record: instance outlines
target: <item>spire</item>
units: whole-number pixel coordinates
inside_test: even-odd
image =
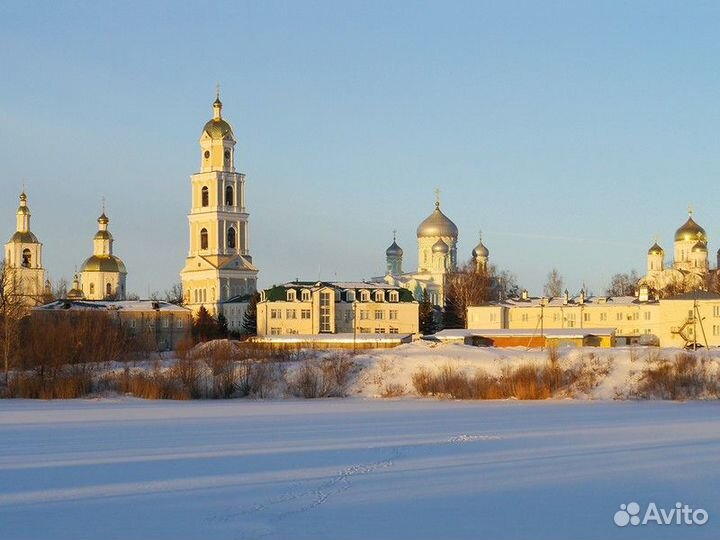
[[[17,227],[16,228],[17,232],[26,233],[30,231],[30,211],[27,205],[27,198],[24,188],[19,197],[20,203],[16,215],[17,219],[16,220]]]
[[[397,229],[393,229],[393,242],[396,242],[396,237]]]
[[[219,81],[216,86],[216,98],[213,104],[213,108],[214,112],[213,120],[217,121],[221,119],[221,115],[222,103],[220,99],[220,86]]]
[[[436,201],[435,203],[436,209],[440,209],[440,189],[438,188],[436,188],[435,193],[436,197]]]

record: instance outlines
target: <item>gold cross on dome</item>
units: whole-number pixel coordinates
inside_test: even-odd
[[[436,198],[436,207],[440,208],[440,188],[436,188],[435,192]]]
[[[688,212],[689,216],[692,216],[694,212],[693,207],[694,206],[690,205],[688,207]]]
[[[393,229],[393,241],[396,241],[396,237],[397,229]]]

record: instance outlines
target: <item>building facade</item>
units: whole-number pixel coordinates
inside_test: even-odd
[[[357,282],[291,282],[262,291],[257,307],[257,336],[274,335],[359,334],[416,334],[419,330],[418,310],[419,305],[410,292],[405,289],[383,283]]]
[[[187,308],[162,301],[143,300],[133,301],[95,301],[73,300],[68,299],[55,301],[48,304],[37,307],[33,310],[33,316],[44,317],[70,317],[79,313],[85,314],[92,313],[109,315],[114,322],[126,330],[129,335],[134,337],[143,336],[148,338],[154,344],[158,351],[173,350],[183,341],[190,338],[192,326],[192,312]]]
[[[525,293],[519,298],[468,308],[468,328],[474,330],[520,329],[535,332],[539,337],[545,330],[558,329],[614,329],[617,345],[634,344],[657,345],[664,347],[684,347],[695,346],[720,347],[720,294],[703,291],[690,292],[658,299],[649,295],[648,287],[641,287],[639,296],[609,297],[586,297],[582,294],[576,297],[546,298],[529,297]]]
[[[127,270],[122,260],[113,253],[113,237],[108,228],[109,220],[104,211],[97,220],[98,224],[98,230],[93,239],[93,255],[86,259],[81,266],[80,272],[79,289],[82,293],[82,297],[88,300],[123,300],[127,297],[126,286]],[[76,292],[72,291],[76,296]]]
[[[31,213],[27,203],[27,195],[23,192],[20,196],[20,202],[16,215],[16,230],[5,246],[5,262],[16,294],[22,297],[24,305],[33,306],[41,303],[44,296],[49,293],[49,285],[46,278],[46,272],[43,266],[42,251],[43,246],[30,228]]]
[[[222,303],[236,296],[250,294],[256,291],[258,269],[253,265],[249,247],[248,213],[245,202],[245,174],[235,171],[235,140],[232,127],[222,116],[222,104],[218,96],[213,104],[213,118],[205,124],[200,139],[200,171],[191,176],[191,209],[188,216],[189,234],[189,250],[185,265],[180,274],[183,288],[184,303],[195,313],[203,306],[214,316],[222,313]]]

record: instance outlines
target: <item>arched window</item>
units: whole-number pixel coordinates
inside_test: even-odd
[[[202,188],[201,193],[201,204],[204,208],[205,207],[209,206],[209,192],[207,187],[206,186]]]
[[[234,204],[233,187],[231,186],[227,186],[225,190],[225,205],[228,206],[233,206]]]
[[[89,290],[90,294],[94,294],[95,290],[94,283],[90,283],[89,288]]]
[[[109,283],[107,283],[106,286],[106,296],[111,296],[112,292],[111,284]]]
[[[227,245],[228,249],[235,249],[236,245],[236,233],[234,227],[229,227],[227,233]]]
[[[30,267],[31,258],[31,254],[30,249],[26,248],[23,250],[22,259],[22,266],[25,267]]]
[[[207,229],[203,228],[200,232],[200,249],[204,249],[202,250],[208,249],[208,234]]]

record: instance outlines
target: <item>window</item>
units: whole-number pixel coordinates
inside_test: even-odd
[[[346,296],[347,303],[348,302],[354,302],[355,300],[355,291],[347,291]]]
[[[527,322],[528,320],[528,314],[526,313],[522,313],[521,317],[521,321],[523,322]]]
[[[375,318],[375,320],[383,320],[384,318],[384,312],[381,310],[375,310],[374,314]]]
[[[353,315],[351,310],[348,310],[344,312],[344,321],[347,323],[351,322],[353,317],[351,316]]]
[[[311,310],[309,309],[302,309],[301,312],[301,319],[303,319],[307,320],[311,319]]]
[[[286,312],[286,319],[297,319],[297,311],[294,309],[287,309]]]
[[[275,328],[271,328],[271,335],[280,335],[281,333],[281,328],[273,327]]]
[[[590,313],[584,313],[583,316],[583,321],[588,322],[590,321],[591,317],[590,318]]]
[[[310,301],[311,297],[310,291],[305,289],[301,291],[301,298],[303,302],[307,302]]]
[[[204,186],[201,191],[201,207],[205,207],[209,206],[209,192],[208,187]]]
[[[375,302],[383,302],[384,300],[384,295],[383,291],[376,291],[375,294]]]
[[[619,321],[623,320],[623,316],[622,313],[618,312],[616,315],[616,320]]]
[[[390,302],[398,302],[399,300],[399,295],[398,291],[391,291],[389,294],[389,298]]]
[[[397,334],[399,333],[399,329],[394,327],[390,327],[389,329],[389,333],[392,334]]]
[[[496,320],[496,313],[490,313],[489,317],[489,321],[491,322],[495,322]]]
[[[227,245],[228,249],[235,249],[236,247],[236,232],[234,227],[230,227],[227,232]]]
[[[22,256],[22,261],[21,265],[24,267],[30,267],[31,259],[31,253],[29,249],[27,248],[26,247],[23,251]]]
[[[331,295],[329,291],[324,291],[320,293],[320,323],[319,328],[321,333],[327,333],[331,332]]]
[[[227,186],[225,190],[225,205],[228,206],[233,206],[234,204],[233,187],[231,186]],[[229,158],[229,152],[228,154],[227,158],[228,156]]]
[[[713,317],[720,317],[720,306],[713,306]]]
[[[178,319],[176,325],[176,326],[178,329],[182,329],[184,327],[184,323],[182,319]]]
[[[651,319],[651,312],[649,311],[645,311],[644,314],[644,320],[646,320],[646,321]]]
[[[369,314],[370,314],[369,310],[360,310],[360,320],[368,320],[369,318]]]
[[[271,319],[281,319],[282,317],[282,310],[280,309],[271,309]]]
[[[134,319],[130,319],[129,324],[130,322],[130,328],[136,328],[136,320]]]
[[[89,288],[89,290],[90,294],[94,294],[95,290],[95,288],[94,283],[90,283]]]
[[[600,321],[606,321],[607,319],[607,313],[603,312],[604,313],[600,313]]]
[[[294,290],[288,290],[286,294],[287,300],[289,302],[294,302],[296,299],[296,291]]]
[[[637,311],[632,314],[632,320],[639,320],[639,311],[638,313]]]
[[[359,327],[358,332],[362,334],[367,334],[371,333],[370,328],[368,327]]]
[[[369,302],[370,298],[370,294],[369,291],[367,291],[363,290],[362,292],[361,290],[361,301],[365,302]]]
[[[713,336],[717,336],[720,335],[720,325],[713,325]]]
[[[375,333],[378,334],[384,334],[386,333],[386,329],[383,327],[376,327],[375,329]]]
[[[398,310],[389,310],[389,319],[392,320],[397,320],[398,318]]]
[[[298,334],[298,330],[296,329],[286,329],[286,334]]]
[[[200,249],[204,250],[208,249],[208,234],[207,229],[203,228],[200,232]]]
[[[111,285],[112,284],[108,283],[106,285],[106,296],[111,296],[112,294],[112,290]]]

